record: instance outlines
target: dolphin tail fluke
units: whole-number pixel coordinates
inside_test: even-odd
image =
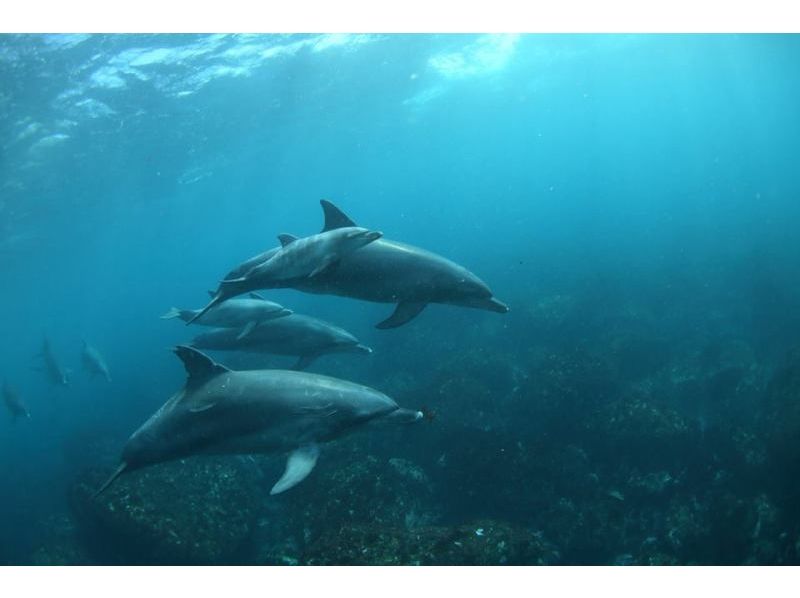
[[[391,316],[377,324],[375,328],[382,329],[388,329],[398,327],[408,322],[417,316],[426,307],[427,303],[421,302],[399,302]]]
[[[258,322],[256,321],[249,321],[242,329],[240,333],[239,333],[235,339],[240,340],[246,336],[257,326]]]
[[[101,494],[127,469],[127,463],[123,461],[119,466],[103,485],[94,493],[93,498],[97,498]]]
[[[171,307],[168,312],[167,312],[161,316],[160,315],[160,319],[172,319],[180,317],[181,313],[181,310],[175,307]]]
[[[286,491],[303,481],[311,472],[315,466],[320,452],[319,447],[315,444],[310,444],[299,448],[290,453],[288,457],[285,470],[282,476],[271,489],[270,494],[275,495]]]

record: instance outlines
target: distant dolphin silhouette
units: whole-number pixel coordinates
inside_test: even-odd
[[[109,369],[103,357],[96,348],[88,344],[86,340],[83,340],[82,358],[82,362],[85,370],[94,376],[99,375],[103,376],[108,382],[112,382]]]
[[[9,412],[15,420],[19,417],[23,417],[30,418],[30,414],[14,389],[9,385],[7,381],[3,382],[2,392],[4,401]]]
[[[44,360],[44,370],[38,368],[34,368],[40,371],[44,371],[47,375],[52,384],[62,386],[69,386],[69,371],[62,367],[53,352],[49,339],[45,337],[43,343],[42,351],[37,355]]]
[[[368,301],[398,304],[392,315],[375,326],[381,329],[394,328],[407,323],[419,314],[429,302],[469,307],[504,313],[509,311],[508,306],[496,299],[487,285],[469,270],[434,253],[406,244],[381,238],[343,257],[315,276],[298,278],[274,283],[269,288],[287,287],[310,293],[339,295]],[[247,260],[228,273],[210,303],[197,315],[198,319],[210,308],[232,297],[253,289],[247,283],[246,274],[275,255],[281,248],[273,248]],[[325,221],[323,232],[357,225],[330,201],[321,200]]]
[[[150,465],[198,454],[222,454],[289,453],[284,473],[271,489],[271,495],[289,490],[308,476],[317,462],[320,444],[329,442],[373,422],[411,423],[423,420],[422,412],[400,408],[390,397],[371,388],[330,377],[307,373],[283,370],[233,371],[213,361],[201,352],[186,346],[177,346],[174,351],[183,363],[188,375],[185,387],[174,395],[131,436],[123,450],[121,464],[94,496],[101,494],[122,473]]]

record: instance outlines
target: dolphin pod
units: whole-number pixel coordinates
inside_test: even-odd
[[[292,288],[308,293],[337,295],[381,303],[397,303],[391,316],[376,325],[380,329],[395,328],[413,320],[430,302],[469,307],[503,313],[509,312],[508,306],[496,299],[487,285],[469,270],[437,254],[406,244],[384,238],[379,238],[360,248],[345,255],[315,275],[283,280],[264,281],[247,274],[273,258],[282,249],[277,247],[250,258],[228,273],[210,302],[192,321],[199,319],[211,308],[234,296],[260,288]],[[322,233],[343,228],[355,227],[356,223],[331,202],[322,199],[321,203],[325,218]]]
[[[185,346],[177,346],[174,351],[183,363],[187,373],[185,387],[175,394],[132,435],[123,448],[120,466],[95,494],[101,494],[123,473],[149,465],[199,454],[256,454],[289,453],[284,473],[271,489],[271,494],[278,494],[293,487],[307,477],[315,467],[321,444],[329,442],[374,422],[411,423],[423,419],[422,412],[400,408],[393,399],[371,388],[331,377],[302,372],[281,370],[233,371],[215,362],[198,350]]]
[[[210,302],[202,310],[171,310],[163,318],[177,317],[190,324],[204,318],[203,324],[221,328],[195,337],[190,346],[180,345],[173,350],[185,366],[188,381],[130,437],[123,449],[120,466],[96,493],[103,493],[122,473],[154,464],[198,454],[288,453],[285,471],[271,489],[271,495],[287,491],[305,479],[316,465],[320,445],[372,423],[408,424],[424,419],[423,412],[400,408],[393,399],[371,388],[335,378],[292,370],[233,371],[213,361],[198,349],[262,352],[299,356],[294,370],[303,369],[321,354],[341,351],[371,353],[351,333],[320,320],[295,314],[257,318],[241,314],[244,300],[231,298],[259,289],[290,288],[314,294],[331,294],[396,305],[392,315],[376,325],[380,328],[394,328],[411,321],[430,303],[449,304],[505,313],[510,309],[495,297],[487,285],[469,270],[434,253],[382,237],[382,233],[361,228],[330,201],[321,200],[325,221],[321,233],[301,239],[285,234],[278,236],[282,245],[252,257],[230,271],[220,283]]]
[[[249,352],[295,356],[299,358],[293,369],[305,369],[315,359],[324,354],[338,352],[347,352],[369,354],[372,350],[359,342],[357,338],[343,329],[318,319],[303,315],[294,314],[264,322],[256,326],[245,336],[236,329],[221,329],[198,335],[190,344],[197,349],[226,351],[235,350]]]

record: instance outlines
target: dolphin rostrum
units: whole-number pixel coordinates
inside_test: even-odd
[[[95,494],[100,495],[121,473],[154,464],[200,454],[256,454],[289,453],[284,473],[271,489],[271,495],[289,490],[308,476],[316,464],[320,444],[329,442],[374,421],[410,423],[422,420],[422,412],[400,408],[390,397],[368,387],[326,376],[285,370],[233,371],[215,362],[203,353],[186,346],[178,346],[173,350],[182,361],[188,375],[185,387],[175,394],[132,435],[124,447],[120,466]]]
[[[294,356],[299,358],[293,369],[305,369],[315,359],[323,354],[339,352],[350,352],[368,354],[373,351],[359,342],[357,338],[342,328],[309,316],[294,314],[261,323],[244,335],[237,329],[220,329],[199,335],[190,343],[193,347],[206,350],[237,351]]]
[[[7,381],[4,381],[2,391],[4,401],[9,412],[15,420],[16,418],[21,417],[30,418],[30,414],[14,389],[9,385]]]
[[[197,324],[224,328],[239,328],[241,337],[245,336],[258,324],[266,321],[291,315],[293,312],[277,303],[265,299],[257,293],[250,293],[248,297],[229,300],[211,309]],[[160,318],[165,319],[178,318],[188,323],[193,322],[201,310],[178,309],[174,307]],[[215,293],[211,292],[212,298]]]
[[[93,376],[102,375],[110,383],[111,379],[109,369],[103,357],[96,348],[88,344],[86,340],[83,340],[82,357],[83,368]]]
[[[49,339],[45,337],[42,350],[38,357],[42,358],[44,362],[44,370],[52,384],[62,386],[69,386],[69,371],[62,367],[53,352]]]
[[[281,282],[280,286],[311,293],[338,295],[375,302],[398,304],[392,315],[376,325],[382,329],[398,327],[408,322],[419,314],[429,302],[477,308],[502,313],[508,312],[510,308],[494,297],[486,284],[469,270],[432,252],[385,238],[381,238],[343,257],[313,277],[303,277]],[[247,282],[247,273],[274,256],[280,248],[274,248],[251,258],[231,271],[225,278],[228,282],[220,285],[214,297],[205,309],[209,309],[227,299],[253,289]],[[356,226],[352,220],[331,202],[321,200],[325,221],[323,232]]]

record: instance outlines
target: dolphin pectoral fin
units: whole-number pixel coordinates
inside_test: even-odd
[[[329,268],[338,261],[334,256],[326,256],[322,261],[307,277],[312,278],[323,272]]]
[[[210,403],[198,405],[199,406],[189,408],[188,411],[192,413],[200,413],[208,410],[216,406],[217,402],[215,401]]]
[[[303,370],[307,368],[317,357],[317,355],[301,355],[298,360],[291,368],[293,370]]]
[[[324,225],[321,232],[325,232],[334,229],[358,226],[347,215],[331,202],[323,198],[320,202],[324,215]]]
[[[275,495],[286,491],[293,487],[305,479],[315,467],[320,451],[316,444],[311,444],[299,448],[290,453],[287,459],[286,467],[282,476],[271,489],[270,494]]]
[[[243,328],[236,338],[238,340],[240,340],[246,336],[256,327],[257,323],[256,321],[249,321]]]
[[[399,302],[391,316],[383,321],[377,324],[375,328],[382,329],[386,329],[398,327],[408,322],[414,318],[426,307],[427,303],[423,302]]]

